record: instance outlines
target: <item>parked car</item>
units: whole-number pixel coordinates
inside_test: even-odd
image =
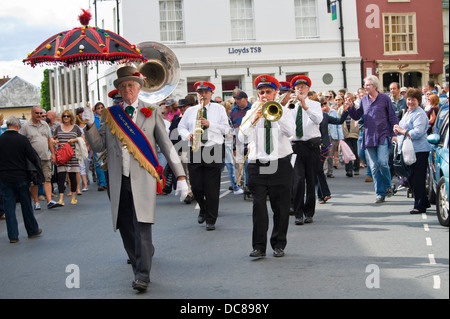
[[[449,227],[449,204],[448,200],[449,188],[449,114],[447,113],[439,128],[438,134],[432,134],[428,136],[428,142],[434,146],[430,153],[427,185],[430,202],[436,204],[437,216],[441,225]]]

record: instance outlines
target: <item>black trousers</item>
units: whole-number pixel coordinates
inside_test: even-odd
[[[119,208],[117,224],[121,235],[124,247],[132,264],[135,280],[141,280],[145,282],[150,282],[150,273],[152,262],[153,249],[152,238],[152,224],[146,223],[141,223],[137,221],[132,192],[130,178],[122,176],[122,184],[121,188]]]
[[[431,206],[429,200],[427,196],[426,187],[426,180],[428,160],[429,156],[429,152],[417,152],[416,155],[417,160],[412,166],[412,175],[408,178],[408,182],[411,188],[414,195],[414,209],[424,212]]]
[[[248,184],[249,189],[253,197],[253,226],[252,243],[253,249],[257,249],[265,252],[267,247],[267,234],[269,225],[269,221],[267,205],[267,196],[269,196],[270,203],[273,213],[273,229],[270,241],[272,248],[285,248],[287,244],[287,233],[289,222],[290,203],[292,187],[292,177],[293,169],[290,163],[290,156],[274,162],[269,163],[270,166],[276,165],[276,172],[271,174],[264,174],[264,169],[266,165],[259,163],[249,163],[248,168],[249,179]]]
[[[359,172],[360,168],[359,148],[358,147],[358,139],[356,138],[346,138],[345,141],[352,151],[356,158],[354,161],[350,161],[349,163],[345,164],[345,169],[347,173]]]
[[[320,200],[325,200],[323,199],[327,196],[331,196],[331,194],[324,171],[324,165],[328,155],[329,151],[330,150],[327,150],[322,153],[320,153],[320,158],[318,163],[317,182],[317,195]]]
[[[297,156],[294,169],[293,196],[293,205],[296,218],[313,217],[315,212],[316,199],[315,197],[318,167],[320,159],[319,146],[315,147],[309,142],[295,142],[293,145],[294,152]]]
[[[224,146],[220,145],[210,148],[201,148],[202,154],[208,154],[208,156],[196,157],[197,153],[190,153],[190,162],[188,165],[190,183],[192,192],[196,200],[200,207],[200,211],[199,215],[205,218],[207,224],[215,225],[218,217],[219,204],[221,179],[221,172],[223,153],[221,154]]]
[[[71,192],[75,193],[77,188],[78,183],[75,172],[68,172],[70,173],[65,172],[61,172],[57,174],[58,181],[57,179],[58,188],[58,192],[61,194],[64,193],[66,188],[65,186],[66,176],[68,175],[70,182],[70,184]]]

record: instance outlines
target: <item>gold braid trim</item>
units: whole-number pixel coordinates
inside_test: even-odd
[[[112,133],[121,141],[122,146],[126,146],[129,153],[131,153],[141,166],[145,169],[158,181],[163,189],[164,183],[157,172],[153,165],[147,160],[140,150],[122,130],[116,122],[108,110],[104,109],[102,112],[102,116],[104,116],[106,121],[110,128]]]

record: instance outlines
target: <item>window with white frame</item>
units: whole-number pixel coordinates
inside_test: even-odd
[[[184,42],[184,33],[183,10],[183,5],[182,0],[166,0],[164,1],[159,1],[160,17],[160,24],[161,42]]]
[[[295,8],[296,30],[297,38],[314,38],[318,37],[318,27],[317,23],[318,19],[317,14],[317,5],[316,0],[295,0]]]
[[[397,14],[383,14],[384,26],[384,50],[385,54],[417,54],[417,44],[416,21],[416,13],[411,13],[401,14],[395,13]]]
[[[252,40],[255,38],[254,33],[254,21],[253,4],[253,0],[230,0],[231,21],[232,35],[232,40],[239,41],[248,40]]]

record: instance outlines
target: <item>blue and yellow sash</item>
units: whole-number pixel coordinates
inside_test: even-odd
[[[165,180],[163,176],[163,168],[161,167],[149,141],[143,133],[126,113],[120,104],[118,104],[111,107],[107,108],[103,115],[113,134],[121,141],[122,145],[126,145],[128,150],[140,164],[143,167],[157,180],[157,191],[160,195],[165,184]]]

